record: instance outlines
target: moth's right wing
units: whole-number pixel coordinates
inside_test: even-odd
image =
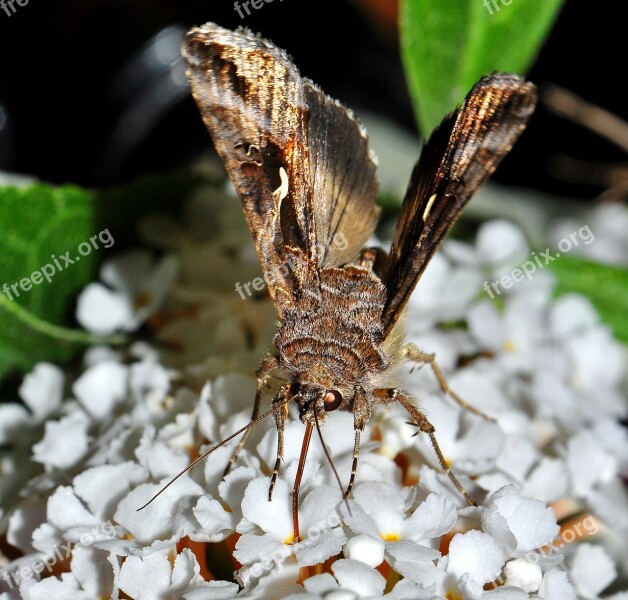
[[[413,171],[393,240],[386,276],[388,297],[383,316],[383,322],[386,334],[390,332],[401,315],[416,284],[436,250],[466,204],[484,181],[496,168],[523,131],[535,107],[537,96],[534,85],[515,75],[507,74],[494,74],[478,80],[459,109],[446,118],[434,132],[424,147],[419,160]]]

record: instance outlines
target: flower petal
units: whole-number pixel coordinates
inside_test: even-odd
[[[93,598],[104,598],[110,596],[114,583],[114,575],[112,567],[108,560],[109,556],[107,552],[93,548],[89,548],[78,545],[72,549],[71,571],[83,589]]]
[[[496,492],[491,496],[481,515],[483,529],[500,541],[509,551],[526,552],[535,549],[552,540],[559,532],[555,513],[542,502],[538,500],[521,497],[514,485],[507,485]]]
[[[83,289],[77,300],[76,318],[80,325],[92,333],[100,335],[108,335],[120,330],[126,329],[133,319],[133,309],[130,299],[123,294],[112,291],[98,283],[91,283]]]
[[[572,581],[578,593],[586,598],[596,598],[617,577],[617,570],[613,561],[602,547],[586,543],[578,544],[574,555],[572,561],[570,573]]]
[[[526,592],[531,593],[537,591],[541,583],[543,575],[540,567],[537,563],[531,562],[523,558],[517,558],[506,563],[504,570],[506,577],[505,585],[520,588]]]
[[[72,387],[72,391],[81,404],[92,418],[99,420],[112,416],[115,407],[123,401],[127,396],[128,367],[114,361],[102,361],[89,368],[78,378]]]
[[[471,530],[463,534],[456,534],[451,541],[449,549],[449,560],[446,572],[453,574],[458,579],[468,573],[470,578],[477,583],[484,584],[495,579],[499,574],[504,563],[505,557],[503,550],[493,537],[485,533],[475,530]]]
[[[241,505],[244,518],[257,525],[266,533],[270,533],[279,541],[291,539],[293,535],[292,514],[287,483],[281,478],[277,479],[273,493],[272,502],[268,498],[270,479],[265,477],[252,480],[248,485]]]
[[[450,498],[444,495],[432,493],[421,503],[410,517],[405,521],[403,526],[404,538],[410,539],[417,542],[441,536],[451,531],[457,519],[457,510]]]
[[[19,390],[19,395],[32,413],[35,422],[39,423],[55,412],[61,405],[63,396],[64,374],[57,366],[43,362],[37,364],[30,373],[25,376]]]
[[[72,487],[66,486],[60,486],[55,491],[48,499],[47,508],[47,518],[49,522],[62,530],[69,529],[75,527],[95,527],[101,524],[101,519],[97,517],[88,511],[76,495]]]
[[[347,589],[356,593],[360,596],[377,596],[382,594],[385,588],[386,582],[384,578],[379,572],[360,561],[355,560],[339,559],[332,566],[332,570],[341,588]]]
[[[183,594],[186,589],[199,578],[200,568],[195,556],[190,549],[184,548],[181,553],[176,556],[172,573],[172,584],[169,591],[170,597],[176,598]]]
[[[146,480],[148,474],[146,470],[138,464],[131,461],[116,465],[102,465],[85,470],[74,478],[73,483],[74,491],[87,505],[92,513],[102,520],[111,518],[119,501],[134,487]]]
[[[568,578],[567,573],[556,568],[545,573],[543,580],[539,588],[538,595],[545,600],[576,600],[576,594]]]
[[[380,565],[384,559],[385,543],[380,539],[374,538],[365,534],[360,534],[349,539],[345,545],[343,551],[345,558],[353,560],[358,560],[374,568]]]
[[[312,566],[324,562],[329,558],[336,555],[342,551],[342,547],[347,541],[347,537],[341,528],[335,528],[327,531],[322,530],[316,538],[312,537],[312,532],[308,533],[308,537],[301,543],[297,545],[295,553],[297,558],[297,564],[300,566]]]
[[[223,540],[235,531],[236,524],[236,519],[234,513],[227,512],[218,501],[205,495],[200,497],[196,505],[193,510],[193,514],[202,528],[203,536],[207,536],[207,541],[212,542],[217,542]]]
[[[33,446],[33,460],[58,469],[67,469],[77,464],[87,452],[89,444],[89,439],[87,432],[89,425],[89,420],[84,413],[76,411],[58,421],[46,421],[44,438]]]
[[[151,600],[156,598],[165,597],[170,587],[172,568],[167,557],[158,552],[145,557],[131,556],[127,557],[121,567],[118,579],[119,586],[121,590],[135,600]]]
[[[192,507],[195,503],[194,498],[204,494],[203,488],[185,475],[164,491],[158,498],[139,512],[138,511],[153,495],[159,491],[168,483],[169,479],[164,480],[158,484],[143,484],[135,488],[127,495],[120,502],[114,515],[114,520],[125,528],[138,542],[149,544],[157,540],[164,540],[174,538],[178,539],[198,529],[198,524],[192,513]]]

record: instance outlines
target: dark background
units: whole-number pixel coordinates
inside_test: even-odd
[[[141,69],[125,82],[120,74],[131,57],[162,28],[175,24],[184,28],[211,20],[230,28],[245,24],[289,51],[302,73],[349,106],[377,111],[413,132],[416,128],[400,62],[394,21],[368,18],[355,0],[275,0],[241,20],[231,0],[178,1],[170,0],[68,0],[60,2],[30,0],[10,17],[0,10],[0,169],[31,174],[53,183],[74,182],[88,186],[108,186],[126,181],[139,174],[184,166],[208,146],[209,139],[190,96],[185,94],[165,108],[143,136],[131,126],[120,125],[120,120],[131,105],[143,110],[138,98],[146,90]],[[619,3],[599,5],[569,0],[528,77],[536,83],[555,82],[619,115],[625,116],[626,102],[616,83],[625,73],[622,59],[624,22]],[[609,143],[541,108],[512,154],[506,160],[495,177],[503,182],[588,198],[602,191],[598,187],[565,183],[551,174],[551,159],[561,154],[592,161],[621,161],[623,155]],[[117,127],[118,142],[112,142]],[[122,152],[119,139],[126,143]]]

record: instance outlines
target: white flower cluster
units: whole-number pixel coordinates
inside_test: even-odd
[[[185,474],[142,511],[136,511],[200,452],[248,423],[255,387],[251,374],[271,339],[275,316],[268,298],[240,299],[232,284],[255,276],[256,262],[246,231],[234,233],[231,200],[216,218],[216,193],[211,210],[201,199],[190,203],[185,226],[163,216],[151,217],[143,228],[168,254],[155,264],[147,252],[132,252],[104,265],[101,284],[90,284],[79,300],[78,319],[93,332],[132,331],[148,320],[155,333],[155,345],[137,342],[126,351],[104,348],[87,351],[80,374],[65,373],[52,364],[39,364],[25,377],[19,392],[22,403],[0,405],[0,467],[1,511],[0,600],[133,599],[352,599],[356,598],[502,600],[628,599],[616,586],[628,571],[628,496],[621,477],[628,473],[628,436],[618,422],[628,411],[621,388],[625,356],[586,298],[573,295],[551,300],[552,277],[545,271],[501,297],[499,309],[482,293],[482,282],[519,264],[529,251],[520,230],[504,221],[489,222],[480,229],[474,246],[451,241],[433,260],[410,303],[408,339],[436,355],[454,391],[496,420],[492,423],[464,410],[443,395],[428,367],[408,372],[404,383],[433,423],[445,458],[480,506],[470,508],[438,467],[429,441],[415,435],[400,407],[376,411],[364,434],[356,487],[345,503],[319,440],[313,438],[300,492],[300,540],[294,543],[291,496],[304,426],[293,416],[286,425],[284,461],[271,503],[268,499],[269,473],[274,465],[277,434],[271,418],[257,425],[234,469],[224,478],[222,473],[237,440],[218,449],[203,465]],[[344,485],[352,467],[353,417],[334,413],[322,431]]]

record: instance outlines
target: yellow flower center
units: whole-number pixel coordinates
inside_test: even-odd
[[[514,342],[510,340],[506,340],[503,344],[503,348],[504,352],[513,352],[517,350],[517,346]]]
[[[290,545],[294,543],[295,539],[294,533],[292,533],[283,540],[282,541],[283,544]]]
[[[380,535],[383,540],[388,542],[392,541],[397,542],[395,541],[399,541],[399,535],[395,533],[391,533],[383,534],[384,533],[380,534]]]

